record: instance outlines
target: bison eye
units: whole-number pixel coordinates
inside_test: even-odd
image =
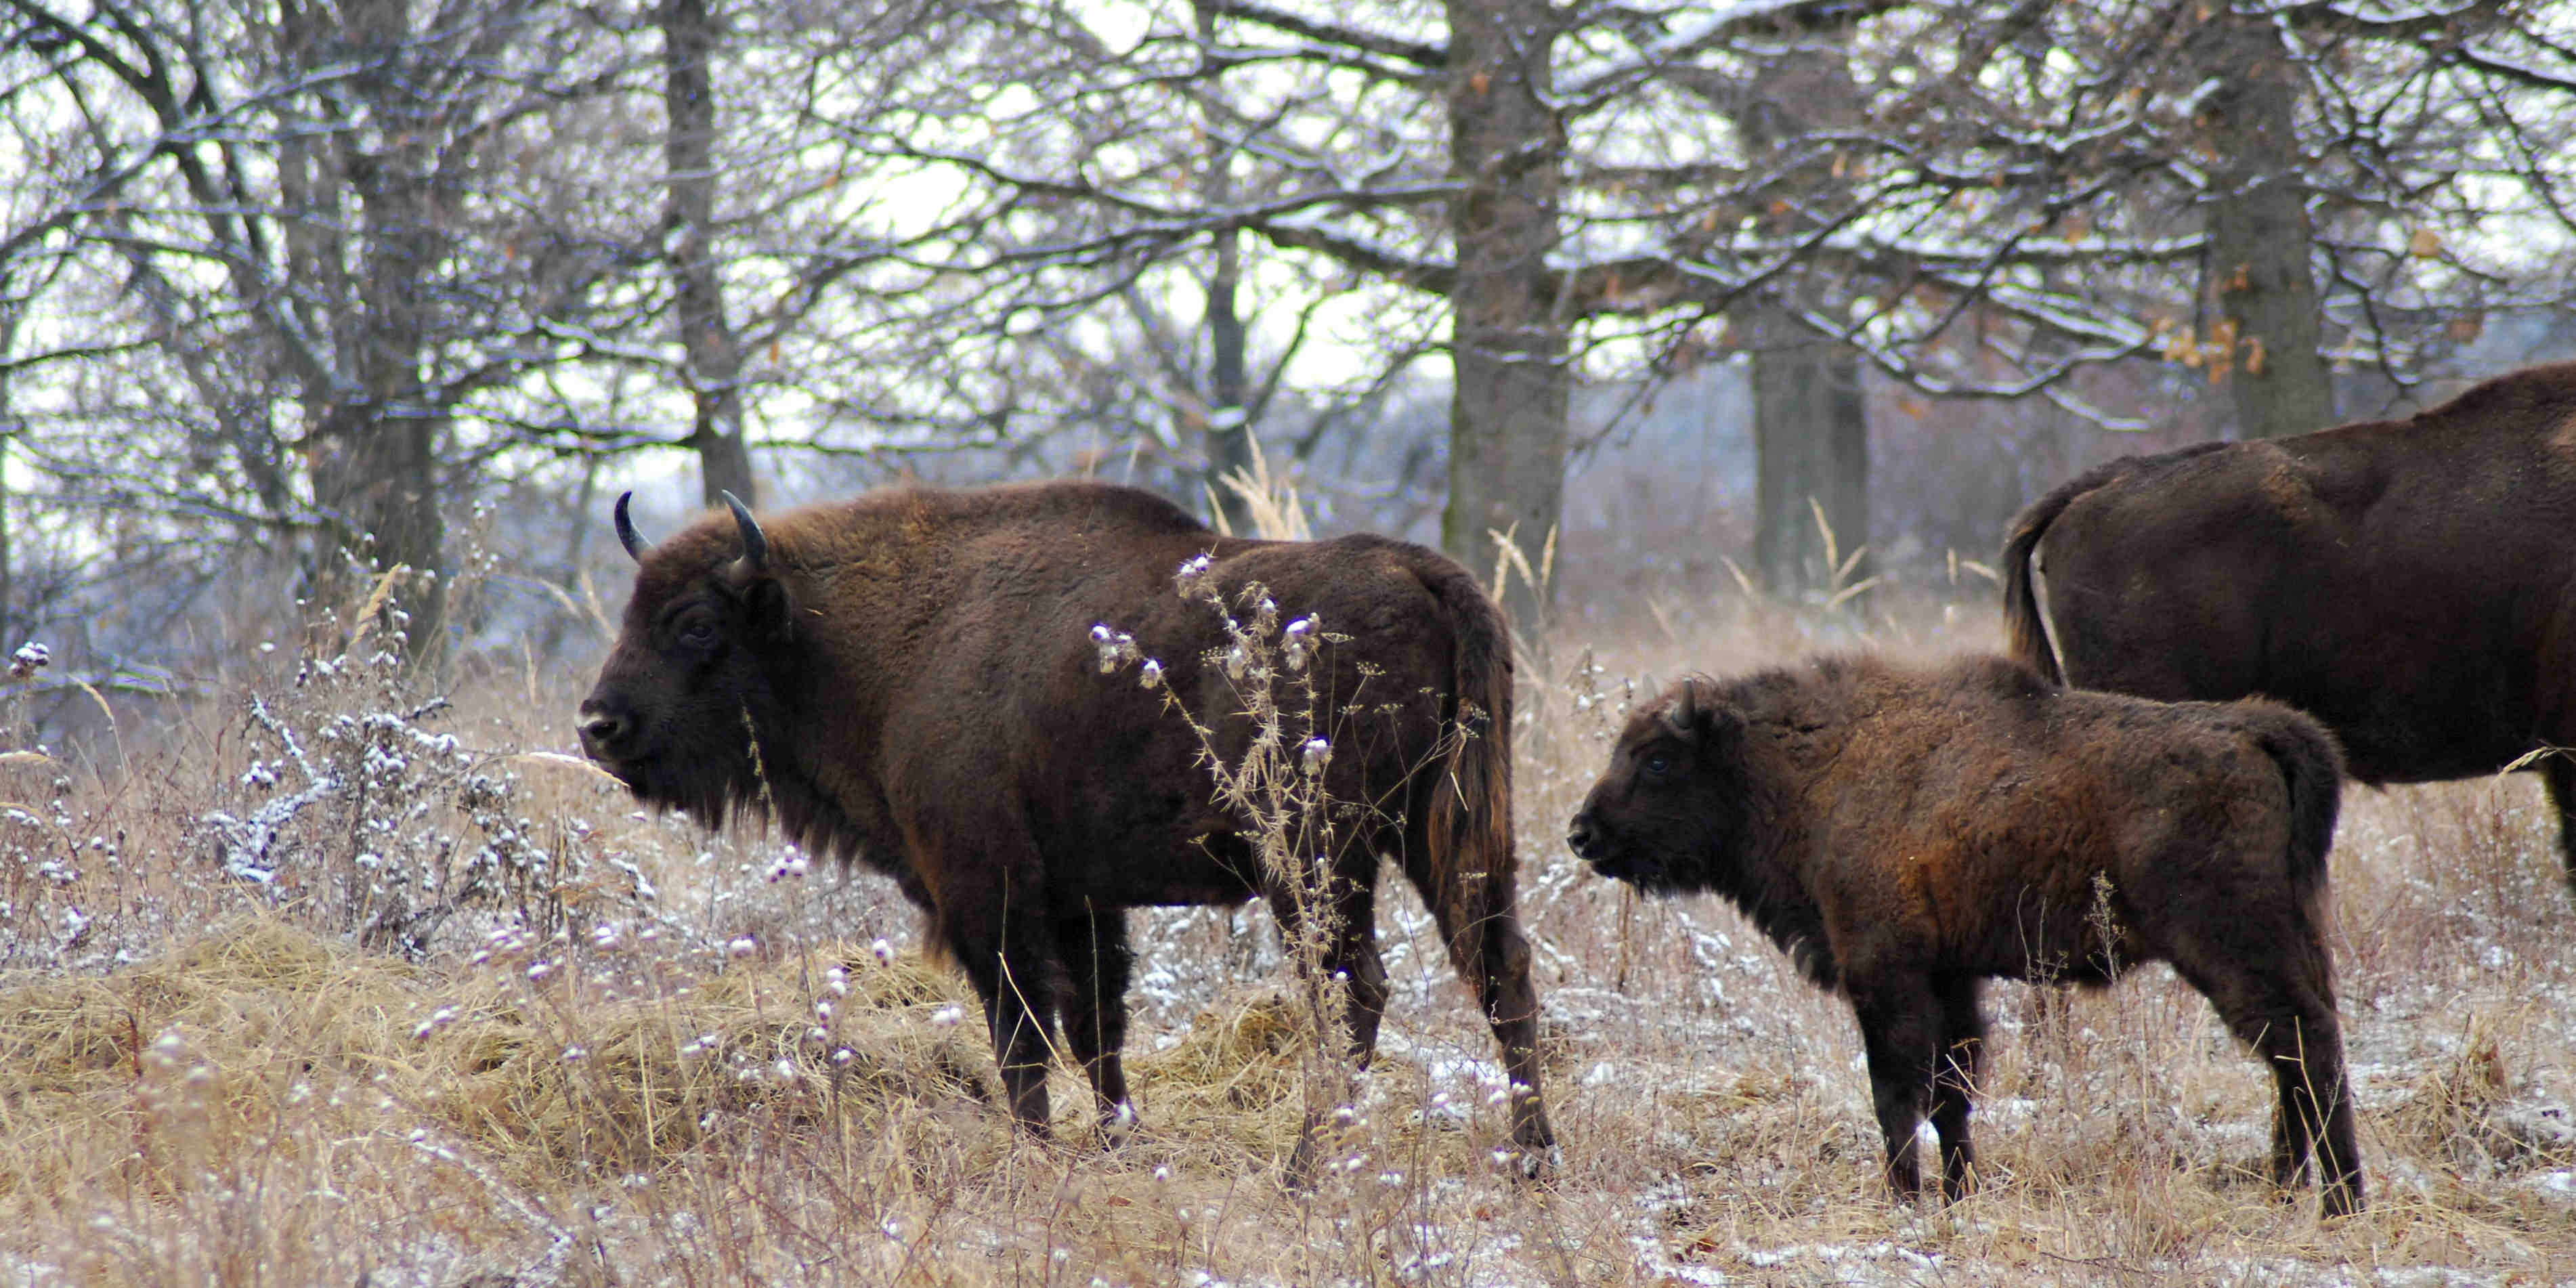
[[[678,635],[678,642],[685,647],[702,650],[711,648],[717,643],[718,633],[714,624],[703,619],[685,624]]]
[[[1644,763],[1644,771],[1650,775],[1659,777],[1668,773],[1671,767],[1670,757],[1666,753],[1658,752],[1648,756]]]

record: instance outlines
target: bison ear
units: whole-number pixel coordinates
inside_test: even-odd
[[[769,643],[783,643],[792,636],[793,607],[791,598],[786,588],[774,574],[764,573],[753,576],[743,588],[742,596],[746,617],[755,636]]]

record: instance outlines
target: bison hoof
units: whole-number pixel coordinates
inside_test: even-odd
[[[1103,1113],[1098,1122],[1096,1131],[1098,1142],[1103,1149],[1116,1149],[1126,1144],[1136,1133],[1139,1123],[1138,1117],[1131,1104],[1121,1103],[1111,1110]]]
[[[1528,1146],[1515,1143],[1494,1149],[1492,1158],[1498,1168],[1520,1181],[1534,1183],[1547,1183],[1563,1170],[1563,1151],[1552,1143],[1536,1146]]]

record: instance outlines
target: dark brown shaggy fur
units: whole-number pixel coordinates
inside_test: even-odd
[[[1858,1015],[1893,1187],[1909,1198],[1920,1189],[1914,1134],[1927,1109],[1940,1138],[1945,1192],[1956,1198],[1974,1182],[1968,1120],[1985,1031],[1977,994],[1986,977],[2102,985],[2137,962],[2167,960],[2270,1065],[2278,1086],[2275,1176],[2294,1185],[2315,1148],[2328,1214],[2356,1211],[2363,1198],[2322,909],[2340,773],[2332,739],[2312,721],[2274,702],[2168,704],[2053,688],[2005,658],[1978,658],[1919,673],[1865,658],[1829,657],[1737,680],[1685,680],[1632,718],[1571,829],[1572,846],[1602,872],[1654,892],[1716,891],[1732,900],[1818,984],[1844,992]]]
[[[2370,785],[2490,774],[2539,746],[2576,746],[2576,468],[2576,364],[2507,374],[2405,421],[2356,424],[2274,441],[2216,444],[2114,462],[2059,487],[2017,518],[2002,554],[2011,653],[2049,678],[2084,686],[2167,700],[2270,696],[2319,717],[2340,739],[2351,774]],[[2539,764],[2561,818],[2564,852],[2576,880],[2576,759],[2550,755]],[[2043,624],[2033,566],[2045,574],[2049,620]]]
[[[1341,730],[1324,785],[1332,800],[1373,807],[1339,831],[1333,853],[1339,920],[1325,966],[1348,975],[1348,1025],[1361,1055],[1373,1047],[1388,984],[1372,935],[1379,855],[1392,855],[1429,905],[1456,963],[1476,990],[1518,1085],[1513,1138],[1535,1159],[1553,1142],[1540,1102],[1528,949],[1515,919],[1509,759],[1512,677],[1505,623],[1465,571],[1433,551],[1368,536],[1289,544],[1220,537],[1163,499],[1126,487],[1071,481],[960,491],[899,489],[770,516],[764,564],[746,559],[748,529],[714,513],[643,553],[622,631],[581,714],[585,749],[645,800],[719,826],[731,811],[764,812],[810,850],[855,857],[894,878],[983,997],[1013,1114],[1034,1133],[1047,1123],[1046,1036],[1058,1020],[1110,1123],[1123,1121],[1129,1100],[1120,1061],[1131,960],[1122,910],[1138,905],[1231,903],[1266,893],[1284,914],[1286,891],[1267,890],[1237,817],[1215,804],[1196,738],[1133,674],[1102,676],[1089,631],[1102,622],[1130,632],[1168,668],[1168,683],[1202,720],[1219,721],[1220,753],[1237,762],[1251,731],[1221,670],[1201,658],[1225,643],[1211,609],[1174,592],[1175,569],[1205,553],[1226,593],[1261,582],[1288,616],[1312,613],[1350,641],[1325,648],[1315,679]]]

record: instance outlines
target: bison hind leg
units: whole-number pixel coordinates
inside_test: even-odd
[[[2562,860],[2572,891],[2576,891],[2576,753],[2556,752],[2544,756],[2540,762],[2548,796],[2560,816]]]
[[[1093,1089],[1104,1143],[1116,1144],[1132,1132],[1136,1119],[1123,1071],[1122,1051],[1128,1020],[1125,998],[1131,982],[1133,960],[1123,908],[1097,908],[1058,919],[1056,937],[1068,977],[1063,996],[1063,1029],[1070,1052],[1081,1065]]]

